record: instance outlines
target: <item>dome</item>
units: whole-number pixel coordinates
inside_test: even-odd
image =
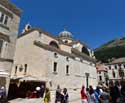
[[[68,31],[65,30],[61,32],[60,31],[59,36],[61,38],[72,38],[72,33],[71,33]]]

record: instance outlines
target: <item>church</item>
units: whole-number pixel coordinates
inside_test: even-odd
[[[20,36],[17,39],[15,55],[14,59],[14,63],[11,75],[11,79],[17,79],[21,82],[28,81],[41,81],[41,82],[52,90],[56,89],[58,85],[62,88],[65,88],[73,90],[81,89],[82,85],[85,85],[87,88],[89,85],[96,86],[97,84],[97,74],[95,64],[95,59],[94,52],[84,43],[80,41],[74,39],[72,33],[66,30],[60,32],[58,36],[55,36],[39,28],[32,28],[28,23]]]

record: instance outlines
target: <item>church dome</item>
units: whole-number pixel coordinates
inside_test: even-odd
[[[59,36],[61,38],[73,38],[72,35],[72,33],[68,31],[65,30],[61,32],[60,31]]]

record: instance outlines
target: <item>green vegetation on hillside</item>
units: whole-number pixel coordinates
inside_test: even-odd
[[[110,41],[102,46],[96,49],[95,52],[96,59],[99,61],[106,62],[108,62],[109,59],[116,58],[125,57],[125,38],[122,38],[118,39]]]

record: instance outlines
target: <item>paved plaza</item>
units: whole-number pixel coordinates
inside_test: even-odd
[[[24,98],[26,99],[19,98],[9,101],[9,103],[44,103],[43,98],[32,99]],[[69,99],[70,97],[69,103],[81,103],[80,100],[81,102],[80,97],[80,90],[76,90],[78,91],[70,91],[69,94]],[[51,102],[49,103],[54,103],[55,98],[55,94],[54,96],[55,93],[52,93],[51,96]]]

